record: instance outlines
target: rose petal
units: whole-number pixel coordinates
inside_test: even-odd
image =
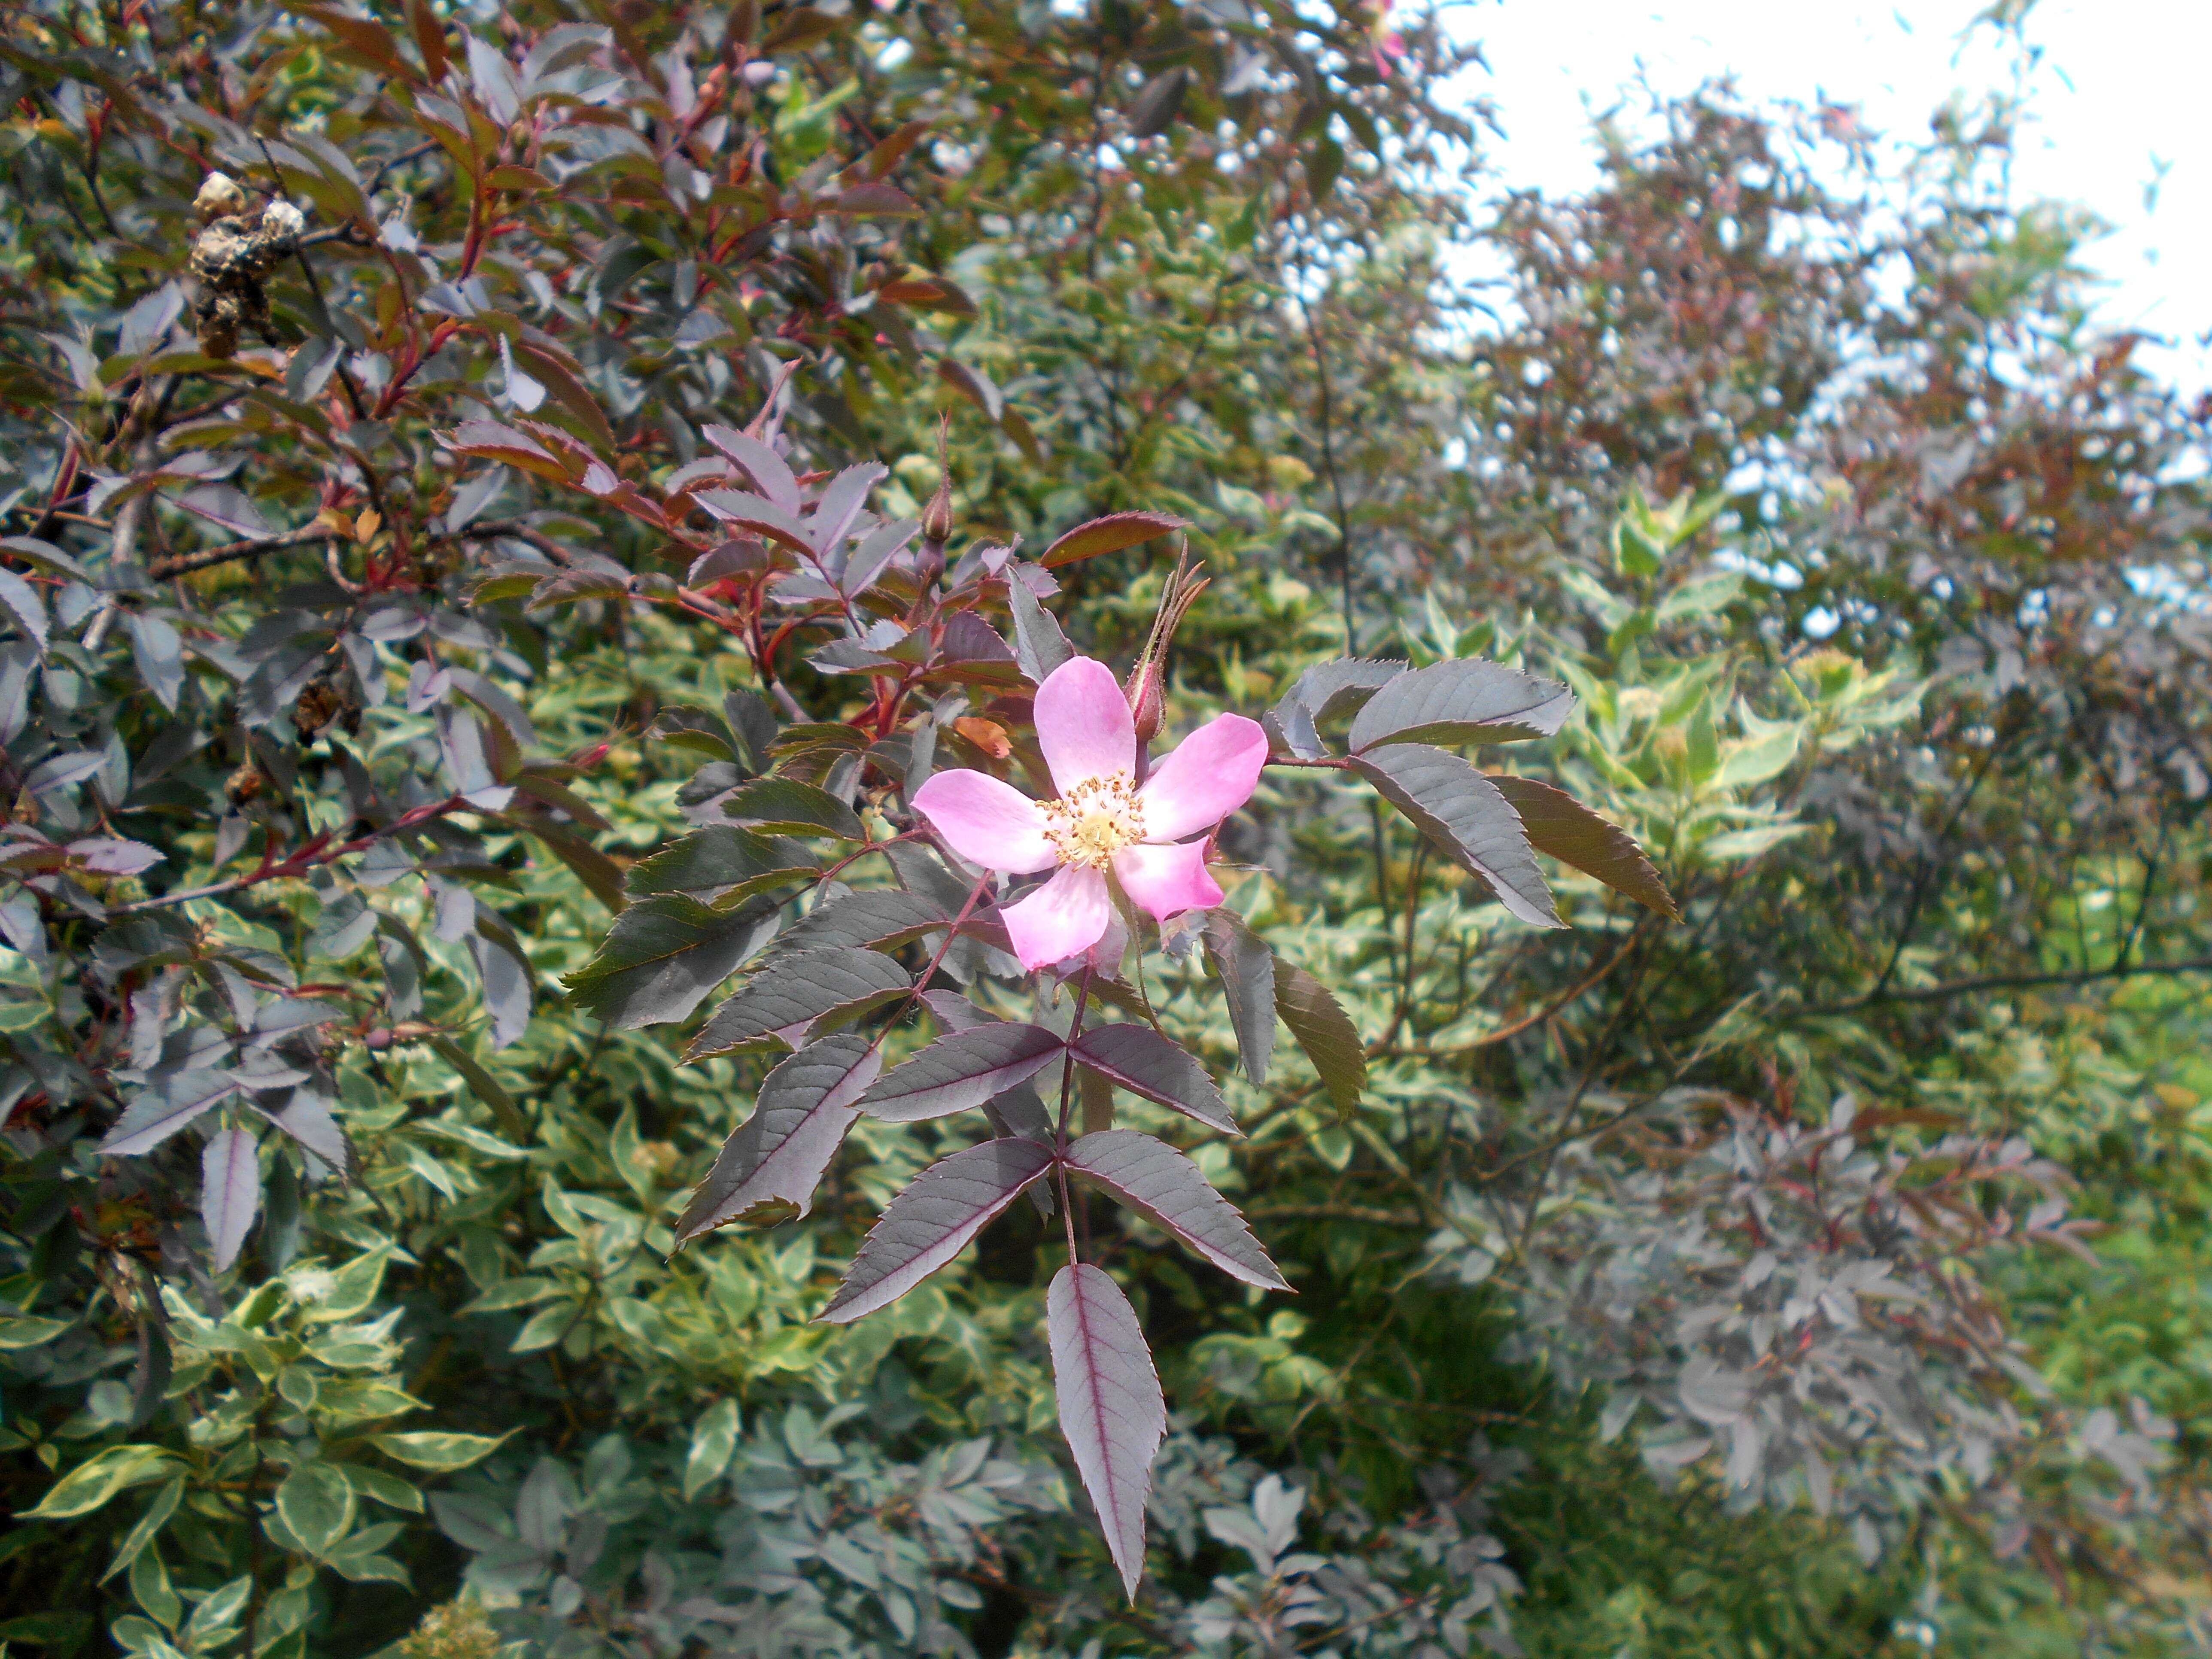
[[[1030,896],[1000,912],[1023,967],[1034,970],[1086,951],[1104,934],[1111,913],[1107,884],[1102,872],[1081,865],[1068,865]]]
[[[1170,842],[1214,825],[1243,805],[1253,793],[1268,752],[1266,734],[1258,723],[1237,714],[1222,714],[1197,730],[1153,767],[1140,791],[1147,842]]]
[[[1120,772],[1133,775],[1136,752],[1133,719],[1125,696],[1111,670],[1096,659],[1076,656],[1047,676],[1034,700],[1034,719],[1040,746],[1058,789],[1063,796],[1089,779]]]
[[[935,772],[913,796],[911,805],[956,853],[976,866],[1010,873],[1027,873],[1052,866],[1058,856],[1043,834],[1043,818],[1036,803],[1006,783],[973,769],[953,769]]]
[[[1170,845],[1139,845],[1126,848],[1114,855],[1111,861],[1115,874],[1133,901],[1162,922],[1193,908],[1209,908],[1221,901],[1224,891],[1206,870],[1206,842],[1202,841]]]

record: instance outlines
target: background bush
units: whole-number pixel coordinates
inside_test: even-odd
[[[1587,198],[1477,205],[1469,129],[1431,97],[1455,57],[1431,24],[1348,6],[458,7],[17,7],[5,19],[0,697],[6,1234],[1,1351],[6,1641],[59,1653],[864,1652],[1759,1654],[2187,1652],[2203,1640],[2203,417],[2084,321],[2074,220],[2002,191],[2002,108],[1955,117],[1908,170],[1711,94],[1669,108]],[[1487,656],[1570,680],[1582,708],[1554,743],[1483,756],[1602,807],[1652,853],[1683,915],[1670,924],[1566,872],[1562,933],[1526,928],[1357,793],[1273,775],[1226,837],[1235,905],[1343,1001],[1364,1048],[1364,1088],[1324,1081],[1289,1042],[1266,1087],[1230,1087],[1249,1139],[1196,1146],[1301,1293],[1229,1296],[1140,1225],[1107,1243],[1159,1350],[1175,1423],[1156,1486],[1147,1588],[1125,1609],[1058,1445],[1037,1323],[1043,1224],[1021,1207],[898,1309],[845,1329],[808,1324],[880,1201],[932,1153],[932,1131],[862,1122],[811,1217],[672,1250],[673,1217],[750,1102],[760,1060],[681,1065],[675,1036],[599,1018],[579,982],[636,865],[692,823],[720,737],[679,715],[751,691],[838,709],[842,683],[706,625],[667,533],[631,511],[769,407],[809,466],[883,460],[880,510],[915,517],[949,478],[954,554],[1135,507],[1181,515],[1214,579],[1179,641],[1171,717],[1267,708],[1327,658]],[[1166,575],[1159,543],[1068,568],[1051,608],[1082,648],[1127,665]],[[1201,952],[1152,970],[1163,1017],[1227,1073],[1237,1040]],[[238,182],[251,250],[217,267],[196,201],[215,171]],[[1447,246],[1473,238],[1504,262],[1490,295],[1449,280]],[[205,1187],[252,1164],[252,1228]],[[122,1146],[221,1092],[185,1133]]]

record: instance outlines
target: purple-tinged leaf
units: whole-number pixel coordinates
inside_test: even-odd
[[[1221,981],[1245,1072],[1254,1085],[1264,1085],[1272,1056],[1275,1031],[1275,965],[1272,949],[1231,909],[1218,906],[1207,913],[1204,934],[1208,955]]]
[[[1011,1138],[991,1140],[947,1158],[925,1170],[890,1202],[866,1237],[833,1299],[818,1318],[824,1322],[846,1323],[890,1304],[957,1256],[964,1245],[1052,1165],[1054,1158],[1049,1148],[1029,1139]]]
[[[943,928],[949,920],[938,905],[925,897],[894,888],[857,892],[815,908],[777,937],[773,948],[776,957],[823,947],[891,949],[912,941],[933,928]],[[925,1001],[946,993],[925,993]]]
[[[1572,694],[1560,683],[1522,674],[1484,659],[1448,660],[1393,677],[1368,699],[1353,721],[1346,741],[1355,753],[1383,743],[1494,744],[1553,735],[1576,704]]]
[[[748,473],[759,495],[783,512],[796,515],[801,509],[800,489],[787,462],[767,444],[722,425],[708,425],[702,428],[702,435]]]
[[[1039,562],[1048,569],[1121,550],[1188,527],[1188,522],[1170,514],[1132,510],[1086,522],[1066,532],[1045,550]]]
[[[1407,670],[1407,663],[1396,659],[1342,659],[1307,670],[1263,720],[1289,751],[1304,758],[1316,758],[1328,752],[1318,731],[1322,723],[1354,714],[1380,688]]]
[[[1038,684],[1076,653],[1054,617],[1042,607],[1041,601],[1018,570],[1008,572],[1007,586],[1009,607],[1014,629],[1017,660],[1024,676]]]
[[[799,1217],[809,1212],[814,1191],[858,1114],[852,1103],[875,1080],[881,1068],[881,1051],[858,1036],[842,1035],[826,1039],[785,1059],[767,1075],[750,1117],[730,1137],[677,1224],[678,1244],[768,1206],[764,1215],[781,1219],[787,1206]]]
[[[261,1181],[257,1144],[253,1137],[244,1129],[228,1128],[220,1132],[208,1141],[203,1158],[202,1214],[210,1243],[214,1270],[222,1273],[235,1261],[260,1205]]]
[[[1553,786],[1529,778],[1500,775],[1491,780],[1518,814],[1534,848],[1590,876],[1659,914],[1679,921],[1680,913],[1661,876],[1630,835]]]
[[[873,1008],[906,994],[911,984],[907,972],[886,955],[858,947],[830,947],[778,957],[715,1009],[685,1055],[686,1061],[786,1040],[784,1034],[828,1021],[843,1025]]]
[[[178,505],[186,511],[206,519],[244,538],[268,537],[277,533],[252,500],[236,489],[226,484],[205,484],[186,491],[179,500]]]
[[[123,876],[135,875],[165,860],[167,855],[142,842],[111,837],[94,837],[70,842],[65,849],[73,858],[82,860],[83,869],[96,873]]]
[[[264,1115],[295,1142],[343,1180],[351,1180],[358,1174],[358,1160],[347,1135],[332,1112],[329,1099],[302,1087],[293,1091],[283,1109],[270,1113],[261,1108]]]
[[[1227,1134],[1241,1134],[1218,1088],[1198,1060],[1148,1026],[1133,1023],[1097,1027],[1083,1032],[1073,1047],[1078,1060],[1139,1096],[1182,1112]]]
[[[192,1069],[161,1079],[134,1097],[96,1150],[107,1156],[137,1155],[148,1152],[210,1109],[239,1091],[239,1084],[226,1073]]]
[[[888,473],[888,469],[877,463],[868,462],[845,468],[838,473],[821,492],[807,528],[816,553],[825,562],[832,559],[844,545],[873,485]]]
[[[1443,750],[1419,744],[1389,744],[1358,754],[1352,764],[1439,849],[1482,881],[1511,915],[1538,927],[1563,927],[1519,817],[1493,782],[1462,757]]]
[[[14,572],[0,569],[0,602],[42,651],[49,638],[49,626],[44,603],[38,589]]]
[[[1146,1511],[1152,1464],[1166,1428],[1166,1409],[1159,1381],[1137,1318],[1125,1296],[1105,1271],[1079,1262],[1060,1269],[1051,1283],[1048,1301],[1048,1328],[1061,1425],[1131,1601],[1144,1570]]]
[[[815,556],[808,526],[796,515],[761,497],[734,490],[708,490],[694,496],[697,503],[718,518],[771,540],[810,558]]]
[[[1148,1135],[1129,1130],[1110,1130],[1079,1136],[1067,1151],[1067,1169],[1084,1174],[1238,1280],[1266,1289],[1287,1291],[1290,1287],[1237,1211],[1207,1181],[1195,1163],[1176,1149]]]
[[[625,908],[591,961],[563,979],[577,1007],[623,1030],[683,1019],[775,931],[774,906],[746,907],[734,913],[720,913],[678,893],[635,902]]]
[[[1065,1042],[1050,1030],[1030,1024],[1008,1022],[985,1024],[944,1036],[892,1070],[860,1101],[860,1109],[888,1121],[918,1121],[978,1107],[1028,1079],[1065,1051]]]

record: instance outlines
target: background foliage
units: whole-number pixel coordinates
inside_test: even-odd
[[[2004,111],[1956,112],[1901,175],[1841,135],[1691,100],[1581,199],[1473,205],[1468,130],[1431,99],[1452,53],[1423,20],[1287,6],[466,7],[17,7],[6,17],[0,732],[6,738],[4,1465],[6,1641],[60,1653],[867,1652],[1806,1653],[2193,1652],[2204,1620],[2203,880],[2203,420],[2083,322],[2076,222],[2002,192]],[[698,821],[701,763],[757,763],[721,715],[780,659],[712,623],[719,593],[640,515],[770,399],[823,471],[880,459],[879,511],[918,518],[940,481],[933,423],[949,409],[953,555],[1135,507],[1182,515],[1214,580],[1181,635],[1170,720],[1270,707],[1327,658],[1486,656],[1571,681],[1582,705],[1560,738],[1477,758],[1600,805],[1653,854],[1683,915],[1669,923],[1564,872],[1562,933],[1526,927],[1339,780],[1274,774],[1225,836],[1233,905],[1342,1000],[1364,1048],[1364,1087],[1282,1049],[1267,1086],[1229,1085],[1249,1139],[1189,1145],[1252,1218],[1299,1297],[1225,1296],[1156,1231],[1114,1223],[1104,1246],[1159,1347],[1174,1424],[1155,1489],[1150,1578],[1126,1609],[1058,1445],[1037,1320],[1051,1232],[1020,1206],[899,1308],[846,1328],[810,1324],[881,1200],[931,1155],[931,1128],[861,1123],[811,1216],[672,1249],[673,1224],[764,1069],[605,1018],[584,969],[639,864]],[[1079,647],[1126,666],[1166,575],[1159,544],[1066,568],[1051,607]],[[188,270],[210,169],[304,210],[300,247]],[[1238,1044],[1205,950],[1147,964],[1163,1018],[1226,1074]],[[1446,280],[1449,239],[1479,239],[1506,274],[1487,295]],[[844,684],[783,656],[793,701],[837,711]],[[201,303],[229,294],[236,355],[208,355]]]

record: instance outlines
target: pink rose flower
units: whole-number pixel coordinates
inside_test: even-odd
[[[1224,895],[1204,866],[1211,831],[1252,795],[1268,751],[1265,733],[1255,720],[1228,714],[1207,722],[1153,767],[1141,787],[1135,782],[1138,750],[1132,711],[1111,670],[1095,659],[1078,657],[1047,677],[1035,699],[1035,726],[1059,798],[1039,803],[989,775],[969,769],[937,771],[915,794],[911,804],[949,847],[972,864],[1010,876],[1058,869],[1049,881],[1001,913],[1020,960],[1031,970],[1086,952],[1106,933],[1113,913],[1105,872],[1109,868],[1132,901],[1159,921],[1218,903]]]

